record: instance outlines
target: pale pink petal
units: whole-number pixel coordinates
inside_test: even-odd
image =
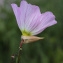
[[[16,4],[11,4],[12,7],[17,21],[17,23],[20,29],[20,24],[21,26],[20,21],[20,13],[19,6],[18,8]]]
[[[55,21],[55,15],[54,17],[53,13],[49,12],[47,12],[43,14],[41,18],[40,16],[41,20],[40,18],[41,21],[39,25],[32,31],[32,35],[35,35],[41,33],[44,29],[57,23],[56,19]]]
[[[12,7],[15,15],[16,17],[17,23],[20,29],[20,30],[24,30],[24,27],[25,23],[24,25],[25,20],[27,7],[28,3],[25,1],[21,1],[20,7],[16,7],[18,6],[15,4],[11,4]]]
[[[36,35],[40,33],[46,29],[48,27],[53,25],[57,23],[54,19],[53,22],[50,23],[45,26],[41,29],[40,27],[39,30],[35,30],[37,31],[32,32],[32,35]]]
[[[20,8],[20,12],[21,12],[20,16],[21,26],[21,30],[24,30],[25,25],[25,21],[27,10],[28,3],[25,1],[21,1]]]
[[[37,22],[37,19],[41,14],[39,7],[34,5],[28,4],[27,13],[26,12],[25,24],[25,28],[26,30],[31,32],[31,30],[33,30],[39,22],[38,20]]]

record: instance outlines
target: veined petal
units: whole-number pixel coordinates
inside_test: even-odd
[[[26,19],[25,24],[25,29],[30,32],[32,31],[30,30],[33,30],[39,22],[38,23],[37,19],[41,14],[39,7],[34,5],[28,4],[27,13],[26,12],[26,17],[25,21]]]
[[[43,13],[42,17],[40,19],[41,22],[40,23],[32,32],[32,35],[35,35],[40,33],[45,29],[48,27],[53,25],[57,23],[56,19],[55,21],[55,15],[54,17],[53,13],[49,12],[45,12],[47,13]]]
[[[24,30],[25,25],[25,21],[27,10],[28,3],[25,1],[21,1],[20,8],[20,12],[21,12],[20,16],[21,26],[21,30]]]
[[[25,29],[24,28],[25,23],[24,25],[25,20],[27,7],[28,3],[25,1],[21,1],[20,7],[19,7],[15,4],[11,4],[12,7],[15,15],[16,17],[17,23],[20,29],[21,30]]]
[[[17,23],[20,29],[21,26],[20,21],[20,12],[19,7],[15,4],[11,4],[13,10],[17,21]]]

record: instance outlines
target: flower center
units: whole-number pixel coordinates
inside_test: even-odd
[[[22,35],[25,36],[31,36],[31,33],[24,30],[23,32],[22,30]]]

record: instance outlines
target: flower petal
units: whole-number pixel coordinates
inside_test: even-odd
[[[38,23],[37,19],[41,14],[39,7],[34,5],[28,4],[27,13],[26,14],[25,25],[25,29],[30,32],[30,31],[34,29]]]
[[[25,22],[25,21],[27,10],[28,3],[25,1],[21,1],[20,8],[20,12],[21,12],[20,16],[21,26],[21,30],[24,30]]]
[[[15,15],[16,17],[17,23],[20,29],[21,30],[25,29],[24,28],[25,23],[24,25],[25,20],[27,7],[28,3],[25,1],[21,1],[20,7],[16,7],[18,6],[15,4],[11,4],[12,7]]]
[[[16,17],[17,23],[20,29],[20,24],[21,26],[20,22],[20,18],[19,14],[20,16],[20,11],[18,6],[15,4],[11,4],[12,7],[15,15]]]
[[[57,23],[56,19],[55,21],[55,15],[54,17],[53,13],[49,12],[47,12],[41,15],[43,16],[40,18],[41,23],[40,21],[40,24],[32,31],[32,35],[35,35],[40,33],[45,29],[48,27],[53,25]]]

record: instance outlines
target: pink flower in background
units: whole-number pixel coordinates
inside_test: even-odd
[[[49,12],[49,11],[41,14],[40,10],[38,6],[29,4],[25,1],[23,1],[25,0],[21,1],[20,6],[19,8],[16,4],[11,4],[12,7],[15,15],[16,17],[17,23],[19,27],[19,28],[21,31],[23,36],[31,36],[36,35],[40,33],[46,29],[48,27],[53,25],[57,23],[57,20],[56,22],[55,17],[52,12]]]

